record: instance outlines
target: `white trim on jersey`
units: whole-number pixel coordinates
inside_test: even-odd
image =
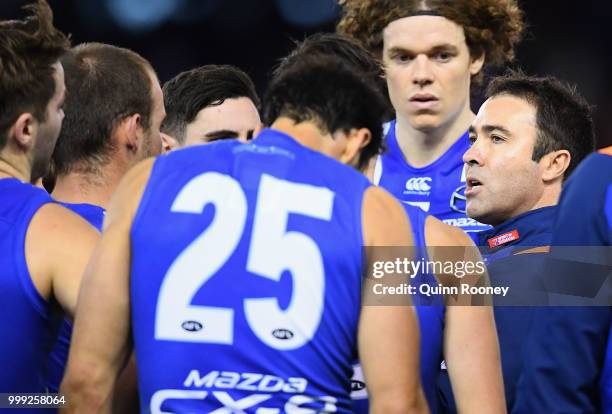
[[[407,201],[400,200],[404,203],[413,206],[417,207],[426,212],[429,212],[430,204],[432,203],[428,202],[427,202]]]
[[[373,175],[372,180],[374,185],[379,186],[380,181],[382,176],[383,169],[382,162],[382,156],[378,155],[376,159]]]

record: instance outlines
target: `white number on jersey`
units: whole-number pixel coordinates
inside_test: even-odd
[[[259,186],[252,235],[247,262],[247,271],[278,282],[284,270],[289,270],[292,277],[293,290],[287,310],[281,310],[275,297],[244,299],[244,309],[247,322],[259,339],[273,348],[287,350],[299,348],[311,340],[318,327],[322,313],[325,284],[324,269],[320,249],[313,239],[301,232],[286,231],[289,214],[297,214],[327,221],[331,219],[334,195],[329,189],[286,181],[263,174]],[[192,305],[191,301],[197,292],[232,256],[244,232],[247,214],[247,199],[238,181],[229,176],[209,171],[192,179],[179,192],[172,205],[171,212],[200,214],[208,203],[215,205],[215,215],[212,222],[174,261],[166,274],[161,286],[156,309],[155,339],[164,340],[233,344],[234,309],[218,307]],[[184,322],[199,324],[199,321],[207,321],[203,330],[183,330]],[[293,334],[282,338],[271,334],[281,326]]]

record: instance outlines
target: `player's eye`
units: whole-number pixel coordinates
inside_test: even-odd
[[[498,135],[491,135],[491,141],[495,143],[501,143],[505,142],[505,139],[502,137]]]
[[[472,145],[476,142],[477,138],[476,135],[470,135],[468,139],[469,139],[470,146],[471,145]]]
[[[412,60],[411,56],[405,53],[397,53],[393,55],[392,54],[392,59],[395,61],[402,63],[409,62]]]
[[[434,59],[439,62],[448,62],[454,56],[449,52],[439,52],[434,55]]]

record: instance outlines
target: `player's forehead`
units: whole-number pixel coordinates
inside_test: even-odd
[[[424,52],[445,46],[452,46],[458,49],[467,48],[463,27],[453,21],[441,16],[411,16],[398,19],[393,21],[386,26],[383,33],[384,46],[385,50],[396,49],[401,49],[413,52]]]
[[[524,99],[514,96],[506,94],[502,94],[490,98],[485,101],[479,110],[471,128],[479,132],[488,129],[492,126],[500,126],[511,131],[519,131],[536,128],[536,108]]]
[[[258,124],[260,119],[257,109],[251,99],[246,97],[225,99],[221,104],[208,106],[199,111],[192,124],[205,125],[207,129],[211,130],[216,129],[232,129],[236,130],[251,129]]]

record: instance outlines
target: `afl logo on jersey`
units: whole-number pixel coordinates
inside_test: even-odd
[[[188,320],[190,321],[184,321],[181,325],[184,330],[191,332],[195,332],[199,331],[203,329],[203,325],[200,323],[196,321]]]
[[[284,340],[288,340],[294,337],[294,336],[293,332],[287,329],[279,328],[280,329],[275,329],[272,333],[273,336],[278,339]]]
[[[404,193],[409,194],[413,194],[426,195],[430,193],[431,187],[430,183],[432,182],[432,177],[414,177],[407,180],[405,185],[405,189]]]
[[[351,392],[360,391],[366,388],[366,384],[362,381],[357,380],[353,379],[352,381],[351,379]]]

